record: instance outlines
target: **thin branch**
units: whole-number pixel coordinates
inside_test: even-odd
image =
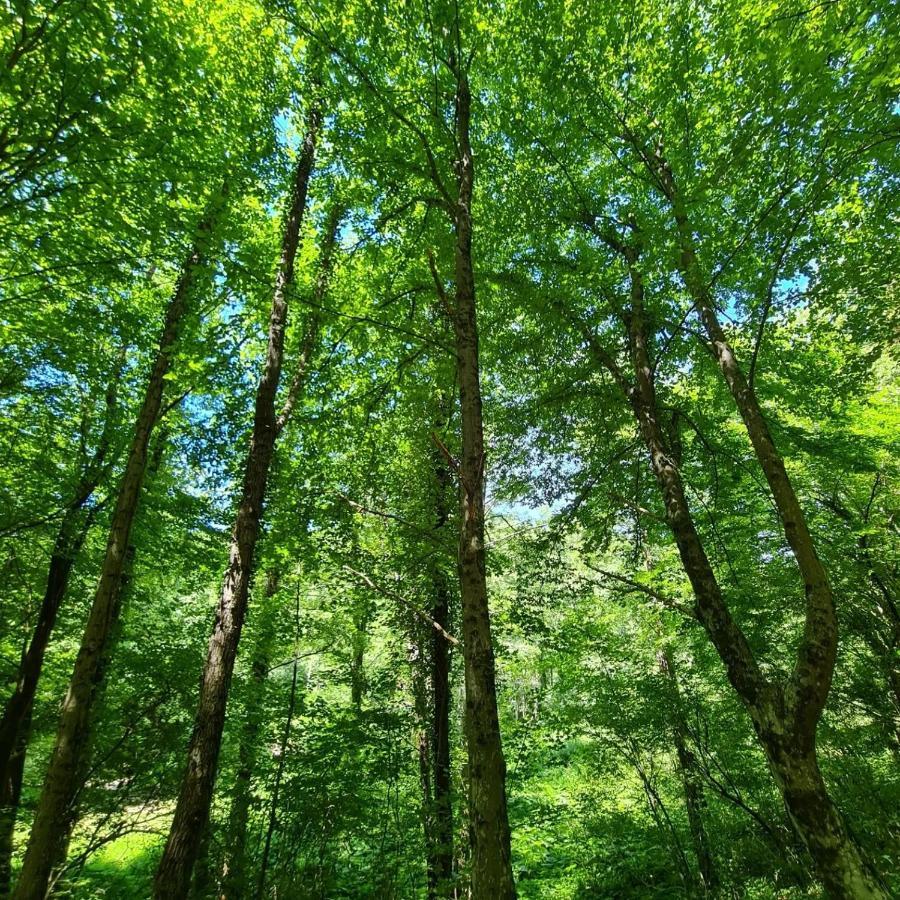
[[[459,647],[459,641],[449,633],[433,618],[400,595],[388,589],[378,585],[367,575],[344,564],[342,568],[359,579],[369,587],[379,593],[398,602],[410,610],[424,621],[428,623],[451,644]]]

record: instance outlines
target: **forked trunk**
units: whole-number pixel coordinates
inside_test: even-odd
[[[614,242],[628,264],[631,287],[631,304],[626,320],[634,382],[630,382],[596,343],[590,344],[599,360],[613,375],[633,409],[664,503],[667,519],[697,602],[697,615],[725,665],[729,680],[750,714],[753,726],[797,831],[810,853],[824,885],[833,896],[850,900],[886,900],[887,894],[829,797],[815,758],[815,727],[831,676],[833,628],[828,624],[827,602],[809,598],[806,628],[796,667],[787,689],[764,677],[742,630],[732,618],[694,522],[679,469],[661,427],[650,356],[650,338],[643,314],[643,279],[636,265],[639,250]],[[821,682],[812,686],[810,682],[822,666]],[[811,709],[798,707],[802,697],[807,699]]]

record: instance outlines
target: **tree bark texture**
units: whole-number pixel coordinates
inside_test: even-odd
[[[154,896],[160,900],[186,897],[204,829],[209,819],[230,684],[247,606],[249,587],[275,441],[287,418],[276,418],[276,399],[282,368],[289,291],[294,281],[294,268],[322,116],[320,105],[314,102],[307,117],[306,132],[295,170],[271,305],[267,352],[256,396],[251,442],[245,464],[241,498],[232,531],[229,558],[201,680],[199,701],[188,749],[188,759],[168,839],[155,877]],[[297,370],[301,381],[309,359],[299,361],[304,371]],[[295,392],[293,384],[287,398],[291,405]]]
[[[139,503],[146,469],[150,439],[160,414],[165,381],[194,282],[209,249],[216,220],[224,204],[226,190],[224,186],[200,224],[168,305],[157,352],[137,419],[113,515],[100,577],[68,690],[62,705],[56,740],[44,782],[20,876],[12,896],[17,900],[43,900],[53,869],[62,861],[73,814],[72,805],[87,759],[92,709],[105,673],[109,644],[119,617],[122,579],[126,567],[131,529]]]
[[[484,474],[485,460],[474,276],[472,260],[472,230],[473,158],[469,135],[471,98],[467,74],[459,69],[456,108],[458,197],[455,212],[455,336],[462,437],[462,452],[459,464],[460,494],[460,532],[458,564],[462,607],[466,695],[466,732],[469,768],[469,806],[472,853],[472,897],[476,900],[505,900],[516,896],[511,864],[510,837],[505,787],[506,767],[502,749],[497,706],[495,669],[485,571],[484,524]]]
[[[831,801],[815,758],[815,729],[807,711],[798,711],[796,704],[806,678],[815,670],[814,659],[827,668],[829,656],[807,648],[787,687],[764,678],[745,636],[731,615],[693,519],[680,471],[660,423],[649,346],[650,339],[643,308],[643,277],[637,265],[639,248],[609,241],[627,262],[632,298],[625,319],[634,381],[628,380],[614,362],[595,341],[590,344],[600,363],[610,371],[631,405],[663,500],[667,522],[675,539],[683,565],[695,595],[697,616],[724,663],[728,678],[747,710],[791,819],[809,851],[827,892],[837,898],[884,898],[888,895]],[[814,707],[821,701],[819,684],[808,698]],[[821,676],[830,683],[830,671]]]

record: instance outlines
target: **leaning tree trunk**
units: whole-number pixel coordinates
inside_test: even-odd
[[[472,895],[475,900],[505,900],[516,896],[511,863],[510,837],[505,786],[506,768],[502,749],[497,706],[495,670],[485,570],[484,523],[484,472],[485,460],[474,277],[471,252],[472,230],[473,157],[469,137],[471,97],[466,73],[457,68],[456,116],[458,196],[455,211],[455,271],[456,283],[454,320],[462,438],[462,451],[459,463],[460,499],[459,577],[462,607],[466,695],[466,731],[469,767],[469,808],[472,851]]]
[[[307,118],[307,130],[296,167],[271,306],[268,345],[262,376],[257,390],[251,442],[245,465],[242,494],[232,532],[229,559],[201,680],[199,702],[187,755],[188,760],[168,838],[155,878],[154,896],[160,900],[186,897],[203,833],[209,818],[231,678],[247,606],[248,594],[268,478],[276,440],[286,421],[310,357],[301,358],[282,416],[276,416],[276,398],[282,367],[289,292],[294,280],[294,268],[322,113],[317,101],[313,103]]]
[[[886,891],[876,871],[846,827],[829,797],[816,760],[816,729],[830,690],[837,653],[838,625],[832,589],[794,489],[756,397],[719,322],[711,290],[698,261],[692,228],[684,201],[667,160],[658,150],[654,158],[661,188],[672,206],[680,247],[679,268],[689,292],[698,309],[720,369],[741,416],[772,497],[804,585],[805,603],[804,629],[791,675],[779,695],[779,709],[760,735],[772,771],[782,791],[789,814],[810,853],[827,890],[836,897],[887,897]]]
[[[797,711],[793,703],[800,694],[809,696],[795,676],[787,689],[764,678],[744,634],[732,618],[696,528],[679,471],[660,426],[660,412],[656,400],[647,329],[643,313],[643,284],[633,256],[628,260],[632,289],[632,302],[627,322],[635,384],[622,386],[632,404],[664,502],[667,519],[697,601],[697,614],[725,665],[728,677],[749,713],[758,738],[795,827],[810,852],[826,890],[834,897],[885,900],[888,896],[832,803],[815,759],[815,725],[803,711]],[[805,646],[819,647],[814,634],[815,626],[807,623]],[[801,649],[800,672],[809,671],[814,652],[808,649],[805,663]]]
[[[67,507],[54,544],[45,591],[29,645],[21,661],[14,690],[5,707],[0,725],[0,895],[8,894],[10,882],[10,861],[15,823],[17,816],[34,699],[48,646],[59,608],[66,593],[72,568],[85,540],[93,518],[93,511],[85,513],[84,508],[104,474],[114,423],[118,381],[122,371],[119,365],[107,388],[105,420],[95,451],[85,468],[74,495]]]
[[[14,900],[41,900],[45,895],[53,868],[62,862],[73,815],[72,804],[85,766],[91,727],[91,712],[105,673],[108,646],[119,617],[122,580],[126,565],[130,534],[140,498],[147,462],[149,441],[160,414],[165,382],[194,281],[209,248],[215,221],[223,205],[226,191],[224,187],[201,222],[191,250],[185,261],[167,309],[158,349],[138,416],[112,519],[100,577],[68,690],[62,706],[56,740],[38,804],[22,869],[13,896]]]

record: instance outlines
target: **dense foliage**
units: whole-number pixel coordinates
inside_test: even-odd
[[[892,0],[718,0],[387,2],[376,0],[7,0],[0,11],[0,673],[0,891],[17,897],[544,898],[717,896],[886,898],[900,894],[900,118],[900,14]]]

